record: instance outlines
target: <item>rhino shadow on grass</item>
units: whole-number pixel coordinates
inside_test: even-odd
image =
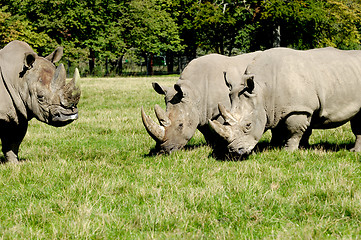
[[[142,155],[145,157],[149,157],[166,154],[171,154],[162,150],[159,146],[158,144],[150,149],[149,153]],[[197,149],[202,147],[210,145],[206,142],[202,142],[200,143],[193,143],[191,144],[187,143],[182,149],[189,151]]]
[[[227,142],[220,141],[220,143],[218,146],[214,146],[212,151],[209,156],[214,158],[218,161],[242,161],[247,160],[249,155],[240,156],[236,154],[230,153],[226,147],[227,146]],[[253,153],[258,153],[273,149],[279,147],[277,147],[270,145],[269,141],[265,140],[261,140],[255,147],[253,151]]]
[[[322,150],[328,152],[337,152],[341,150],[351,150],[354,144],[350,142],[351,143],[331,143],[324,141],[316,143],[308,145],[310,146],[299,148],[302,150]],[[214,148],[213,149],[209,156],[214,158],[219,161],[243,161],[248,160],[249,155],[240,156],[236,154],[229,153],[225,147],[227,144],[226,142],[222,147]],[[273,145],[267,140],[262,140],[257,143],[251,154],[256,154],[274,150],[280,150],[284,148],[281,146],[277,146]]]

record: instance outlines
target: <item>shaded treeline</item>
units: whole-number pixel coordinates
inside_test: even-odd
[[[26,41],[40,54],[49,53],[56,45],[65,46],[65,62],[67,66],[78,66],[86,74],[96,75],[123,74],[126,68],[146,70],[149,75],[155,71],[154,66],[163,66],[163,71],[170,73],[180,71],[186,63],[197,56],[212,52],[228,55],[233,55],[278,46],[290,47],[298,49],[332,46],[344,49],[356,49],[360,47],[361,13],[361,4],[355,0],[297,0],[293,1],[277,0],[217,0],[213,1],[187,0],[132,0],[128,1],[112,0],[21,0],[0,0],[0,47],[15,39]]]

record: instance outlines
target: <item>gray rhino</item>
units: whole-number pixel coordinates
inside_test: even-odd
[[[61,59],[63,52],[63,48],[59,47],[47,57],[41,57],[36,54],[27,43],[19,41],[13,41],[0,50],[0,72],[1,76],[0,85],[0,136],[2,144],[2,149],[6,161],[18,163],[18,153],[19,147],[26,133],[28,125],[28,121],[34,117],[39,120],[55,127],[63,126],[73,121],[78,118],[77,104],[80,97],[80,89],[76,84],[76,80],[80,78],[78,70],[75,70],[74,78],[70,82],[66,84],[66,74],[64,66],[61,64],[56,68],[54,63]]]
[[[247,69],[238,86],[231,86],[230,96],[232,104],[230,112],[221,105],[218,105],[227,125],[214,121],[209,121],[210,127],[223,138],[227,141],[229,152],[239,156],[245,156],[250,153],[266,130],[271,128],[272,134],[271,144],[278,145],[284,144],[287,150],[296,150],[300,145],[307,146],[309,137],[313,129],[321,129],[334,128],[350,121],[352,130],[356,137],[355,147],[350,150],[359,152],[361,148],[361,96],[360,92],[361,86],[361,51],[345,51],[332,48],[326,48],[303,51],[292,50],[285,48],[276,48],[265,51],[257,56]]]
[[[244,72],[248,63],[259,53],[255,52],[237,56],[229,57],[217,54],[211,54],[192,60],[187,66],[181,74],[179,79],[173,87],[166,87],[156,83],[152,84],[155,91],[160,94],[165,95],[166,112],[158,105],[155,106],[155,114],[159,121],[160,125],[156,124],[150,117],[145,114],[143,108],[141,112],[143,123],[147,131],[157,144],[157,148],[167,153],[183,148],[194,134],[197,128],[205,137],[207,142],[211,144],[214,139],[209,128],[207,123],[208,119],[219,119],[218,103],[222,103],[225,107],[230,107],[230,101],[228,93],[228,88],[225,84],[224,79],[224,72],[227,72],[228,80],[239,79]]]

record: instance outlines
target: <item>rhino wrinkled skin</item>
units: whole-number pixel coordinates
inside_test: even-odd
[[[155,113],[160,124],[157,124],[148,116],[144,112],[143,107],[141,112],[143,123],[147,131],[157,144],[157,149],[168,153],[183,148],[198,128],[205,137],[208,144],[215,140],[208,126],[208,119],[217,119],[221,121],[218,108],[218,102],[229,108],[230,106],[229,91],[224,80],[224,72],[227,72],[227,77],[231,83],[233,79],[238,81],[244,72],[248,64],[258,53],[256,52],[232,57],[229,57],[217,54],[211,54],[192,60],[182,72],[178,81],[173,87],[162,86],[157,83],[152,83],[153,87],[156,92],[165,96],[166,112],[158,105],[155,106]]]
[[[26,133],[28,125],[28,121],[34,117],[43,122],[56,127],[63,126],[70,123],[78,118],[78,111],[77,106],[80,96],[80,89],[75,82],[80,78],[78,70],[76,69],[72,80],[66,84],[66,74],[64,66],[61,64],[56,68],[54,63],[60,60],[63,54],[63,48],[59,47],[52,53],[45,58],[37,55],[27,43],[19,41],[13,41],[0,50],[0,135],[5,161],[14,162],[18,162],[18,153],[19,147]]]
[[[352,130],[356,138],[355,146],[350,150],[359,152],[361,148],[361,96],[360,92],[361,86],[361,51],[353,50],[348,51],[331,48],[326,48],[300,51],[283,48],[276,48],[265,51],[258,55],[248,67],[238,86],[231,86],[230,97],[232,102],[230,112],[221,105],[218,105],[227,125],[214,121],[209,121],[210,127],[223,138],[227,141],[229,152],[239,156],[245,156],[250,153],[266,130],[271,128],[272,134],[271,144],[285,146],[287,150],[293,151],[300,146],[307,146],[309,137],[313,129],[321,129],[334,128],[350,121]]]

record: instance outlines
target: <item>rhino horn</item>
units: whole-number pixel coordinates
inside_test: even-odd
[[[143,107],[141,109],[142,120],[145,127],[149,135],[157,142],[162,142],[164,138],[165,134],[165,128],[162,126],[160,126],[153,121],[150,117],[145,114]]]
[[[212,129],[221,137],[226,140],[228,140],[232,137],[231,136],[230,126],[227,126],[223,125],[219,122],[215,120],[208,120],[208,123],[211,129]]]
[[[237,123],[237,121],[235,117],[225,108],[223,104],[218,104],[218,108],[221,115],[224,119],[226,123],[230,124],[228,125],[233,125]]]
[[[60,89],[61,89],[65,86],[66,78],[66,72],[65,68],[63,64],[60,64],[57,68],[55,72],[54,76],[51,82],[51,89],[54,93],[55,92]]]
[[[157,119],[158,117],[159,123],[162,125],[160,126],[168,127],[171,123],[170,119],[167,116],[165,111],[157,104],[156,103],[154,110],[155,108],[155,112]]]
[[[63,89],[63,94],[64,92],[62,104],[65,106],[76,106],[79,101],[81,93],[80,87],[79,85],[80,75],[78,70],[76,67],[72,80],[65,85]]]

